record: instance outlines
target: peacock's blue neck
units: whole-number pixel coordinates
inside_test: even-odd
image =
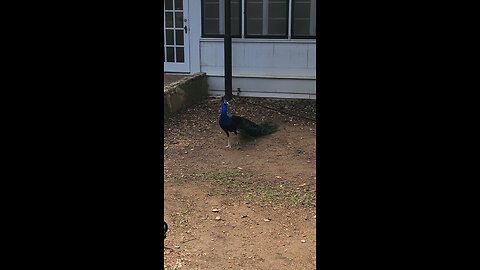
[[[230,118],[227,113],[227,110],[228,108],[226,104],[222,103],[220,118],[220,122],[225,124],[229,123],[230,119]]]
[[[229,118],[227,112],[228,108],[226,104],[224,103],[222,103],[221,114],[221,118]]]
[[[226,114],[227,112],[228,107],[227,106],[225,103],[222,103],[221,112],[221,114]]]

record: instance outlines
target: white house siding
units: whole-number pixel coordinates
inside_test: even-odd
[[[251,39],[247,40],[233,39],[232,44],[232,87],[235,93],[238,87],[242,96],[253,96],[295,98],[305,98],[316,99],[316,46],[315,41],[309,40],[265,40]],[[223,39],[200,39],[200,65],[201,71],[207,73],[209,85],[209,95],[222,95],[224,91],[224,68]]]

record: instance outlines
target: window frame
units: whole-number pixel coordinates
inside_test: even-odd
[[[247,0],[240,0],[239,17],[239,25],[240,35],[231,35],[232,38],[247,39],[279,39],[283,40],[300,39],[317,39],[316,30],[315,26],[315,35],[308,35],[304,36],[300,35],[294,35],[294,12],[295,0],[287,0],[287,11],[286,17],[287,21],[286,28],[286,35],[247,35],[247,26],[246,22],[247,14]],[[201,0],[201,38],[224,38],[224,34],[205,34],[204,27],[204,4],[205,0]],[[316,3],[315,4],[315,10],[316,8]]]
[[[204,21],[204,4],[205,0],[201,0],[201,37],[204,38],[224,38],[224,34],[205,34],[204,27],[205,26]],[[240,34],[238,35],[231,35],[232,38],[241,38],[242,36],[242,26],[243,22],[242,11],[242,4],[244,0],[239,0],[240,4],[239,13],[239,29]],[[224,23],[224,18],[219,18],[220,23]],[[221,0],[219,0],[220,3]]]

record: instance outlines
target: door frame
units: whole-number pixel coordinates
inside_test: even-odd
[[[189,17],[188,0],[183,0],[183,13],[184,25],[187,31],[183,30],[184,40],[184,62],[182,63],[166,62],[166,22],[165,9],[163,10],[164,14],[164,43],[163,48],[165,57],[164,62],[164,72],[173,72],[186,73],[190,73],[190,42],[189,35],[190,37]],[[175,16],[173,20],[175,23]],[[178,27],[174,29],[179,30]],[[170,0],[174,2],[176,0]],[[174,30],[174,36],[176,33]],[[174,52],[175,58],[176,56]],[[165,0],[164,3],[165,6]]]

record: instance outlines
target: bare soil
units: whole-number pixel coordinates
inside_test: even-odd
[[[255,122],[270,121],[276,123],[279,127],[276,133],[253,140],[231,134],[232,149],[227,148],[226,134],[219,128],[220,99],[210,98],[173,116],[164,122],[164,219],[170,227],[164,242],[164,269],[276,269],[316,269],[316,122],[261,107],[265,106],[315,119],[315,101],[248,98],[237,98],[229,108],[230,113],[243,116]]]

